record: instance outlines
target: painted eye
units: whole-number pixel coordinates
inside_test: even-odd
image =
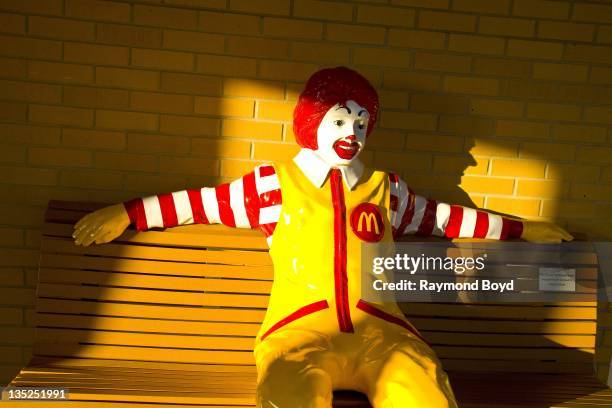
[[[345,120],[336,120],[333,123],[337,126],[339,127],[343,126],[345,122],[343,121]]]
[[[362,123],[361,122],[358,126],[359,129],[363,130],[365,128],[365,124]]]

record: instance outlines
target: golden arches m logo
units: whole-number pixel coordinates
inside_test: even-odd
[[[354,208],[351,213],[350,222],[353,233],[362,240],[368,242],[378,242],[383,238],[385,230],[385,222],[383,218],[379,207],[372,203],[361,203]]]
[[[357,230],[360,232],[363,231],[363,225],[365,220],[366,232],[372,232],[372,223],[374,226],[374,234],[380,234],[379,224],[375,213],[365,211],[360,214],[358,222],[358,226]]]

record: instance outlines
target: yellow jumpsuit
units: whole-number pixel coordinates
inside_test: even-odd
[[[447,376],[434,352],[407,321],[395,303],[365,302],[361,299],[361,245],[372,245],[374,250],[394,241],[389,218],[389,181],[387,173],[367,169],[351,191],[343,182],[338,169],[333,169],[321,189],[314,186],[293,162],[274,164],[282,193],[282,207],[270,250],[275,274],[268,310],[256,340],[254,352],[258,371],[257,390],[257,408],[272,408],[331,407],[332,390],[349,389],[365,393],[375,408],[457,407]],[[360,236],[371,231],[377,242],[366,242]],[[379,211],[378,219],[367,212]]]

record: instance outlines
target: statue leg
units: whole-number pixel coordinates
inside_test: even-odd
[[[365,377],[368,384],[368,397],[374,408],[418,408],[422,407],[435,408],[457,408],[457,404],[447,376],[443,369],[439,360],[431,348],[417,339],[408,338],[387,349],[386,355],[379,354],[370,359],[365,355]]]
[[[325,338],[317,334],[303,330],[287,330],[283,332],[274,333],[256,347],[255,352],[258,372],[257,391],[257,408],[331,408],[333,395],[333,376],[337,365],[335,356],[330,352]]]

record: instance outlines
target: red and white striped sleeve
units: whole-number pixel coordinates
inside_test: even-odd
[[[267,238],[272,235],[280,214],[282,199],[279,182],[273,164],[263,164],[255,167],[253,171],[229,183],[225,183],[215,187],[207,187],[199,189],[191,189],[134,199],[123,203],[131,221],[135,226],[137,230],[142,231],[157,227],[165,228],[195,223],[208,224],[221,223],[228,226],[242,228],[261,228]]]
[[[389,173],[390,189],[390,220],[395,238],[405,234],[412,234],[424,236],[432,235],[453,238],[482,238],[502,240],[520,238],[523,228],[523,222],[484,211],[458,205],[451,205],[431,199],[427,199],[414,193],[396,173]]]

